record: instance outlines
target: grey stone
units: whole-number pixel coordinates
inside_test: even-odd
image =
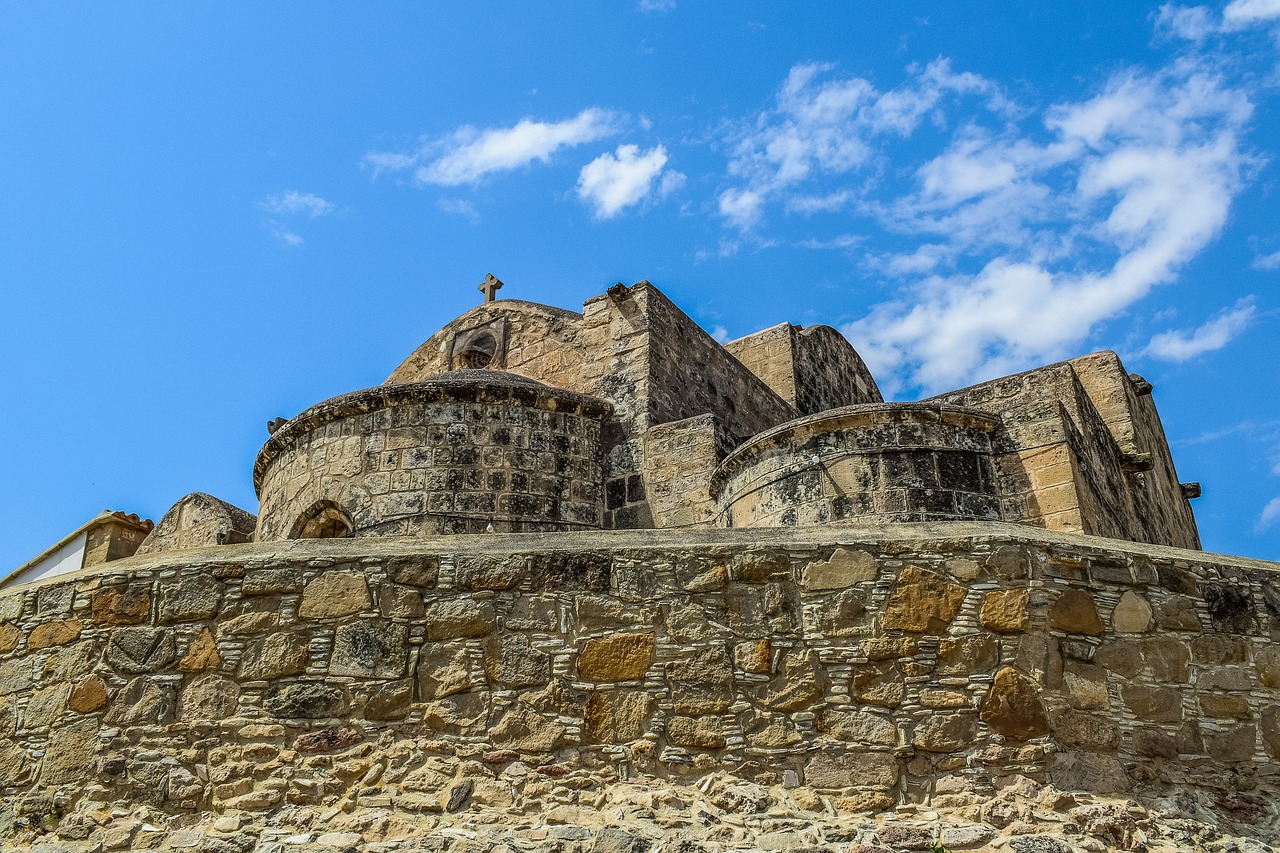
[[[106,648],[106,659],[109,665],[120,672],[131,674],[156,672],[165,668],[177,658],[175,641],[171,631],[161,628],[132,627],[113,629]]]
[[[368,677],[384,679],[398,679],[404,675],[407,664],[408,653],[406,627],[392,622],[379,622],[370,620],[344,624],[336,629],[333,649],[329,669],[331,675]]]

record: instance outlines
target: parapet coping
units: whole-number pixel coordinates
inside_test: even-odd
[[[777,425],[756,435],[727,455],[712,473],[709,483],[710,494],[716,497],[730,477],[755,457],[774,446],[810,435],[846,427],[888,423],[942,423],[979,429],[985,432],[994,432],[1002,423],[1000,416],[972,408],[934,402],[918,403],[892,402],[858,404],[813,414]],[[895,446],[886,450],[900,449]]]
[[[288,421],[273,433],[259,452],[254,464],[253,477],[255,493],[260,495],[262,482],[268,467],[287,447],[303,433],[340,419],[413,403],[456,402],[514,403],[546,411],[567,411],[573,414],[602,421],[613,415],[613,405],[594,396],[551,386],[510,372],[476,369],[452,371],[414,383],[375,386],[334,397],[312,406]]]
[[[1,594],[99,577],[196,566],[205,567],[228,564],[263,567],[319,560],[336,563],[436,555],[498,555],[712,549],[747,550],[757,547],[780,547],[803,551],[831,547],[878,546],[883,543],[930,544],[960,554],[978,544],[1022,544],[1046,546],[1084,556],[1141,556],[1175,562],[1182,565],[1204,564],[1253,571],[1274,572],[1280,579],[1280,563],[1086,535],[1045,530],[1006,522],[937,521],[874,525],[858,522],[783,528],[703,528],[631,530],[601,530],[541,533],[458,534],[429,537],[384,537],[294,540],[214,546],[127,558],[5,589]]]

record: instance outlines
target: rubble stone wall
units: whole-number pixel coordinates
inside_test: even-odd
[[[171,809],[266,809],[282,803],[387,805],[408,811],[439,811],[460,789],[484,802],[569,783],[587,788],[641,771],[690,781],[715,772],[838,795],[844,807],[878,809],[903,801],[946,803],[991,790],[993,778],[1017,772],[1070,788],[1109,792],[1170,784],[1216,789],[1280,772],[1280,565],[996,525],[955,522],[894,528],[837,527],[778,530],[621,531],[409,540],[320,540],[238,545],[133,559],[10,591],[0,599],[0,796],[73,801],[81,795]]]

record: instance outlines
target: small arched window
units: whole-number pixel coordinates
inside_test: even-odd
[[[289,535],[289,539],[308,539],[347,538],[353,536],[354,527],[348,514],[332,501],[322,500],[311,506],[295,523]]]
[[[480,369],[487,368],[492,365],[497,348],[497,342],[493,335],[486,332],[475,336],[466,342],[465,346],[458,354],[457,366],[462,369]]]

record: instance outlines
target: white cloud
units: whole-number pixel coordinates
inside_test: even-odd
[[[1156,15],[1156,27],[1158,33],[1196,42],[1200,42],[1218,30],[1218,26],[1210,10],[1206,6],[1183,7],[1169,3],[1161,6]]]
[[[1254,527],[1255,531],[1260,533],[1270,528],[1278,521],[1280,521],[1280,496],[1272,499],[1264,506]]]
[[[279,194],[269,196],[259,203],[259,207],[268,212],[279,216],[300,215],[305,215],[313,218],[325,215],[333,211],[335,206],[330,202],[312,193],[303,193],[290,190]]]
[[[614,113],[592,106],[572,118],[553,123],[524,119],[511,127],[481,130],[473,126],[463,126],[446,137],[437,139],[425,138],[417,150],[411,153],[371,152],[364,157],[364,164],[374,169],[375,178],[381,171],[396,171],[414,168],[414,179],[423,184],[454,186],[476,183],[488,175],[523,167],[536,161],[545,163],[560,149],[594,141],[615,133],[618,118]]]
[[[472,202],[459,198],[442,198],[437,201],[437,207],[443,212],[461,217],[471,224],[478,224],[480,220],[479,214]]]
[[[728,330],[722,325],[715,325],[711,331],[711,337],[719,343],[723,344],[730,340]]]
[[[1262,271],[1269,271],[1280,270],[1280,250],[1273,253],[1256,257],[1251,264],[1252,268]]]
[[[661,144],[642,153],[637,145],[626,144],[618,146],[615,154],[604,153],[581,169],[577,186],[578,197],[593,207],[597,217],[601,219],[612,218],[625,208],[639,203],[652,191],[655,181],[662,172],[668,160],[667,150]]]
[[[1217,316],[1191,331],[1167,331],[1153,336],[1146,350],[1153,356],[1168,360],[1182,362],[1204,353],[1222,348],[1251,324],[1257,311],[1250,299],[1243,299],[1234,308],[1222,312]]]
[[[639,0],[638,7],[642,12],[664,12],[672,10],[676,7],[676,0]]]
[[[1246,27],[1258,23],[1280,19],[1280,0],[1233,0],[1224,8],[1223,17],[1224,28],[1233,29]]]
[[[297,248],[302,246],[305,241],[300,235],[292,231],[282,224],[273,220],[267,223],[267,227],[278,242],[289,248]]]

